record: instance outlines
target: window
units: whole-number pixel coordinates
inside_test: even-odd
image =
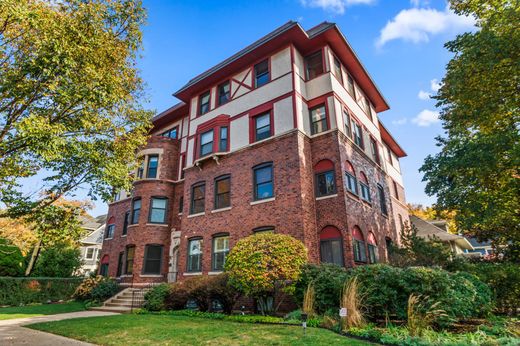
[[[163,246],[159,245],[146,245],[145,250],[143,270],[143,274],[148,274],[157,275],[161,273],[162,256],[163,252]]]
[[[373,119],[370,104],[369,99],[368,101],[367,97],[364,97],[364,109],[366,113],[370,118],[372,121]]]
[[[252,230],[254,234],[269,233],[274,233],[275,231],[275,227],[273,226],[261,226],[263,227],[258,227]]]
[[[112,239],[114,235],[115,227],[115,225],[114,224],[110,224],[108,225],[107,226],[105,235],[105,239]]]
[[[263,114],[256,116],[253,118],[254,122],[255,134],[255,141],[259,141],[267,138],[271,136],[271,125],[270,112],[268,112]]]
[[[359,262],[367,262],[367,260],[365,244],[364,238],[361,231],[358,226],[355,226],[353,232],[353,243],[354,261]]]
[[[183,202],[183,197],[182,195],[179,199],[179,207],[178,211],[179,215],[181,213],[183,213],[183,206],[184,200]]]
[[[132,211],[132,219],[131,217],[132,224],[137,224],[139,221],[141,205],[141,200],[140,198],[133,200]]]
[[[117,269],[116,277],[120,277],[122,273],[123,268],[124,252],[120,252],[118,256],[118,260]]]
[[[369,184],[366,176],[362,171],[360,174],[360,182],[361,198],[366,201],[369,202],[371,201]]]
[[[85,255],[85,259],[90,260],[94,259],[95,255],[95,252],[96,248],[90,247],[89,246],[86,250]]]
[[[202,272],[202,248],[203,240],[199,238],[197,239],[193,239],[189,240],[188,245],[188,251],[187,272]]]
[[[142,179],[144,176],[144,157],[140,157],[138,160],[137,177],[137,179]]]
[[[255,87],[258,87],[257,88],[262,86],[270,81],[269,68],[269,64],[267,59],[259,63],[254,66],[255,80]]]
[[[333,73],[342,85],[343,83],[341,68],[341,64],[339,60],[335,57],[334,56],[334,60]]]
[[[148,157],[147,177],[148,178],[155,178],[157,177],[158,161],[158,155],[151,155],[149,156]]]
[[[389,163],[392,165],[393,165],[392,153],[391,152],[390,148],[386,145],[385,145],[387,153]]]
[[[399,199],[399,192],[397,183],[394,181],[392,181],[393,185],[394,192],[394,196],[398,201]]]
[[[126,251],[126,259],[125,270],[125,274],[129,275],[133,274],[133,270],[135,251],[135,246],[131,245],[132,246],[127,246]]]
[[[203,213],[205,210],[205,183],[198,183],[192,186],[191,201],[191,208],[190,213],[192,214]]]
[[[322,160],[316,164],[314,169],[315,173],[316,195],[318,197],[336,194],[335,174],[334,170],[334,166],[332,162],[328,160]]]
[[[312,54],[306,57],[305,56],[306,76],[307,80],[309,80],[323,73],[323,65],[322,52],[320,49],[319,51]]]
[[[350,115],[347,110],[344,110],[343,113],[344,117],[345,131],[346,135],[350,138],[352,138],[352,134],[351,121]]]
[[[215,202],[214,209],[220,209],[225,208],[230,206],[230,176],[220,177],[215,179]]]
[[[221,127],[220,130],[219,147],[219,151],[221,152],[225,152],[227,151],[228,133],[228,127]]]
[[[128,210],[125,214],[124,219],[124,223],[122,233],[122,235],[127,235],[128,227],[128,225],[130,221],[130,213]]]
[[[221,105],[225,104],[226,103],[230,100],[230,83],[231,82],[227,81],[218,86],[218,104]]]
[[[363,134],[361,125],[359,125],[356,121],[352,120],[353,135],[355,144],[361,148],[364,148],[363,141]]]
[[[213,130],[210,130],[200,135],[200,157],[203,157],[213,152]]]
[[[102,263],[100,266],[100,270],[99,272],[101,276],[107,277],[108,275],[108,265],[110,264],[106,263]]]
[[[379,256],[377,244],[374,234],[371,231],[368,236],[368,245],[367,243],[368,250],[368,254],[369,262],[373,264],[378,262],[379,260]]]
[[[328,130],[327,118],[325,105],[321,105],[310,109],[311,132],[312,135]]]
[[[386,216],[388,215],[388,213],[384,189],[379,183],[377,186],[381,209],[382,214]]]
[[[355,101],[356,98],[355,93],[354,81],[350,74],[348,74],[347,77],[347,90]]]
[[[167,198],[161,197],[152,197],[150,202],[149,221],[151,223],[155,223],[162,224],[167,223],[166,218],[167,212],[166,214],[167,206]]]
[[[375,139],[371,137],[370,139],[370,143],[372,155],[373,159],[377,162],[376,163],[380,165],[379,151],[378,148],[377,143]]]
[[[222,271],[224,267],[226,257],[229,252],[229,235],[223,235],[221,236],[217,236],[213,238],[212,261],[212,270],[217,271]]]
[[[199,96],[199,115],[202,115],[210,111],[210,91],[208,91]]]
[[[323,263],[330,263],[335,264],[340,266],[344,266],[343,251],[342,242],[342,238],[341,234],[337,228],[331,226],[327,226],[321,231],[320,236],[320,261]]]
[[[358,195],[357,182],[357,181],[353,165],[348,161],[346,163],[346,170],[345,174],[346,176],[347,190],[356,195]]]
[[[161,136],[176,139],[178,134],[177,135],[178,129],[178,127],[174,127],[174,128],[168,130],[162,133]]]
[[[274,197],[273,184],[273,167],[272,163],[268,163],[257,166],[253,168],[254,174],[254,199],[259,200]]]

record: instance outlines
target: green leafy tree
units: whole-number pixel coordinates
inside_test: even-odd
[[[11,243],[6,239],[0,238],[0,276],[21,276],[23,272],[23,257],[21,252],[19,248]]]
[[[80,250],[67,244],[56,244],[42,250],[31,274],[31,276],[40,277],[60,277],[64,278],[73,276],[76,270],[78,270],[82,264]]]
[[[520,74],[520,31],[517,26],[520,21],[520,8],[518,1],[502,0],[451,0],[451,7],[457,14],[474,16],[477,20],[478,31],[461,35],[444,46],[455,55],[448,64],[446,74],[436,98],[446,135],[437,139],[441,150],[438,154],[427,157],[421,170],[427,183],[426,192],[430,195],[437,195],[437,208],[454,211],[457,230],[476,235],[479,240],[493,240],[499,250],[508,245],[510,249],[520,249],[520,91],[519,86]],[[519,253],[509,252],[513,259],[520,260]]]
[[[139,0],[93,0],[89,1],[77,0],[50,1],[30,0],[1,0],[0,8],[0,199],[14,216],[42,213],[44,217],[50,213],[46,208],[61,197],[80,187],[88,189],[89,196],[108,200],[114,189],[130,188],[129,168],[133,165],[135,150],[146,142],[151,116],[139,103],[143,97],[143,84],[136,66],[137,53],[141,46],[141,27],[145,19],[145,12]],[[43,174],[46,193],[40,198],[34,198],[35,193],[21,194],[23,179],[39,174]]]
[[[229,283],[249,297],[256,298],[262,314],[272,313],[277,310],[273,300],[278,292],[293,293],[295,284],[301,273],[302,267],[307,262],[307,251],[302,242],[288,235],[269,233],[263,233],[254,235],[241,239],[233,248],[226,259],[225,270],[229,275]]]

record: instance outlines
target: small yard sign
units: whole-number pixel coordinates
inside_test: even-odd
[[[342,317],[346,317],[347,315],[347,308],[340,308],[339,312],[339,316]]]

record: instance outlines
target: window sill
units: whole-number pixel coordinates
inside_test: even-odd
[[[156,223],[147,223],[144,225],[149,226],[155,226],[164,227],[168,227],[168,224]]]
[[[202,275],[202,272],[184,272],[183,275],[186,276],[198,276]]]
[[[218,275],[224,272],[222,271],[211,271],[207,273],[209,274],[207,275]]]
[[[181,211],[179,214],[178,212],[178,216],[182,216],[183,214]]]
[[[131,277],[134,275],[128,274],[124,274],[119,277],[121,278],[126,278]]]
[[[123,234],[125,235],[121,235],[121,237],[127,237],[127,234]]]
[[[337,192],[336,194],[328,195],[324,196],[316,197],[316,200],[322,200],[330,198],[334,198],[338,196]]]
[[[217,213],[231,210],[233,208],[231,207],[224,207],[226,208],[215,209],[210,212],[212,213]]]
[[[136,227],[140,224],[137,223],[135,224],[131,224],[127,226],[129,228]]]
[[[357,200],[355,201],[359,201],[359,196],[353,192],[349,190],[347,190],[348,196],[351,198]]]
[[[270,197],[272,198],[268,198],[254,201],[250,202],[250,205],[255,205],[263,203],[270,202],[275,200],[275,197]]]
[[[186,217],[188,218],[192,218],[202,216],[206,215],[205,214],[205,212],[200,212],[202,213],[191,214]]]
[[[162,278],[163,276],[164,275],[156,274],[140,274],[139,277],[146,278]]]
[[[108,238],[105,238],[104,241],[108,240],[112,240],[114,238],[112,237]]]

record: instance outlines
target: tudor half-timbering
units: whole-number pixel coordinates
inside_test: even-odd
[[[255,233],[269,231],[291,235],[304,243],[309,251],[309,262],[333,262],[346,267],[386,260],[387,244],[399,241],[397,230],[407,217],[399,159],[407,155],[379,121],[379,113],[389,108],[385,100],[336,25],[325,22],[305,32],[298,23],[289,22],[233,56],[191,80],[173,95],[183,101],[153,118],[154,127],[148,144],[138,154],[140,164],[132,192],[119,194],[110,206],[99,272],[134,284],[177,280],[192,276],[218,273],[222,270],[226,255],[238,240]]]

